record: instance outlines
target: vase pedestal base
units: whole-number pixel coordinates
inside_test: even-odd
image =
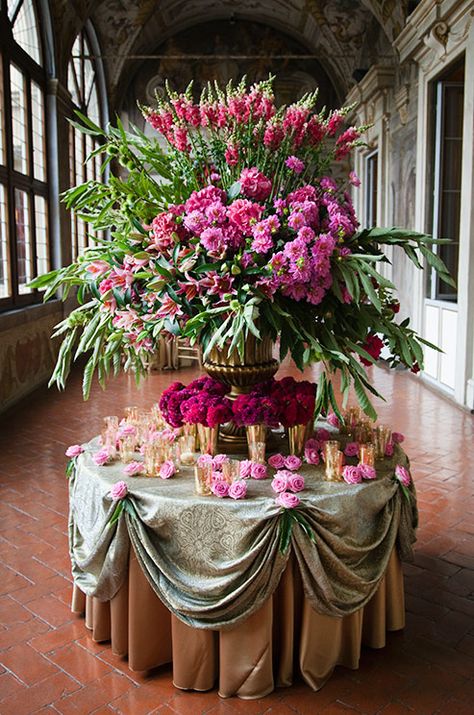
[[[248,445],[245,427],[239,428],[229,423],[221,426],[219,433],[218,444],[218,453],[233,454],[248,457]],[[266,441],[266,454],[278,452],[288,452],[288,440],[284,431],[269,430]]]

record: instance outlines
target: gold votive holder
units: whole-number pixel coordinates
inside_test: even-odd
[[[379,458],[384,458],[387,445],[391,441],[391,437],[392,433],[390,428],[383,425],[378,425],[373,431],[374,443],[375,441],[376,457]]]
[[[119,455],[122,462],[126,464],[131,462],[134,458],[136,438],[133,436],[123,436],[119,442]]]
[[[375,462],[375,448],[374,444],[360,444],[360,455],[359,460],[360,464],[368,465],[373,467]]]
[[[253,462],[264,464],[265,462],[266,442],[258,442],[249,442],[248,447],[249,459]]]
[[[201,466],[196,465],[194,468],[195,476],[195,491],[197,495],[204,496],[209,496],[213,494],[210,487],[212,476],[212,464],[205,464]]]
[[[338,441],[330,440],[325,442],[324,449],[325,473],[325,481],[342,481],[343,459],[343,452],[339,449],[340,445]]]
[[[298,424],[288,428],[289,451],[291,455],[302,456],[305,444],[309,436],[311,428],[312,422],[310,421],[303,424]]]
[[[159,468],[161,464],[161,448],[159,444],[154,443],[144,444],[143,452],[144,454],[144,464],[146,476],[150,477],[154,477],[158,476]]]
[[[136,424],[138,420],[139,414],[140,411],[138,406],[127,406],[124,411],[125,413],[125,417],[126,421],[132,424]]]
[[[236,481],[240,479],[240,461],[237,459],[228,459],[222,466],[222,472],[223,478],[229,485]]]
[[[185,434],[179,438],[178,442],[180,451],[180,461],[181,465],[186,466],[191,466],[196,463],[195,446],[195,437],[191,434]]]
[[[205,453],[210,454],[213,456],[217,453],[217,443],[219,428],[219,426],[209,427],[199,424],[197,426],[200,444],[201,453]]]

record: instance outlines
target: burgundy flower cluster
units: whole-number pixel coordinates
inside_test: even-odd
[[[209,377],[202,377],[193,381],[187,386],[177,381],[173,383],[162,394],[159,405],[165,419],[172,427],[181,427],[184,423],[191,424],[201,424],[209,427],[213,427],[232,419],[232,409],[230,400],[224,396],[230,390],[225,385]]]
[[[268,426],[275,426],[280,423],[285,427],[291,427],[300,424],[305,424],[311,420],[314,412],[315,402],[316,385],[308,381],[297,381],[291,377],[287,377],[280,380],[272,380],[257,387],[249,394],[239,396],[233,404],[233,410],[234,420],[237,425],[248,425],[264,423]]]

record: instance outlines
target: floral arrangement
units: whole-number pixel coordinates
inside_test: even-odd
[[[398,324],[394,318],[399,307],[392,284],[377,267],[387,261],[384,246],[399,246],[419,268],[423,260],[436,269],[444,281],[451,282],[445,265],[430,247],[436,240],[410,231],[386,228],[359,229],[348,189],[359,181],[351,172],[339,181],[330,176],[332,164],[345,160],[354,146],[362,142],[363,129],[345,125],[350,109],[316,112],[317,91],[286,107],[275,107],[271,78],[247,88],[245,82],[223,89],[211,84],[196,102],[190,86],[184,94],[169,93],[155,108],[143,108],[147,122],[158,132],[152,140],[136,128],[126,131],[118,119],[116,127],[101,128],[80,114],[77,129],[99,140],[92,155],[101,155],[112,171],[108,184],[90,180],[65,192],[65,203],[95,230],[94,245],[70,265],[35,279],[31,287],[45,290],[46,300],[62,289],[63,300],[74,286],[80,304],[57,328],[55,335],[63,338],[52,380],[64,388],[72,360],[84,353],[90,354],[84,371],[83,393],[87,399],[95,370],[102,386],[111,369],[133,368],[139,377],[162,334],[184,336],[193,344],[199,341],[206,357],[214,347],[242,352],[248,335],[280,339],[280,358],[290,352],[298,368],[319,360],[325,367],[317,389],[316,410],[338,409],[331,378],[339,370],[342,393],[346,399],[352,382],[364,412],[375,415],[366,391],[377,394],[364,368],[377,360],[384,345],[391,368],[402,364],[415,371],[423,367],[422,343],[428,344],[410,328],[408,319]],[[99,231],[110,232],[101,239]]]
[[[165,419],[170,425],[176,428],[182,427],[184,423],[189,424],[202,424],[209,427],[214,427],[222,423],[228,422],[232,417],[232,407],[229,399],[224,396],[230,390],[225,385],[209,377],[201,377],[191,382],[187,387],[177,381],[171,384],[162,394],[159,405]]]

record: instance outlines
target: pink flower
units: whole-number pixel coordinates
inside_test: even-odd
[[[267,469],[266,465],[258,463],[252,463],[251,470],[251,474],[252,478],[259,480],[266,479],[267,477]]]
[[[288,479],[288,489],[293,492],[299,492],[303,490],[305,486],[305,481],[303,476],[297,473],[298,474],[292,474]]]
[[[267,177],[255,167],[243,169],[239,179],[241,187],[242,195],[255,199],[258,201],[265,200],[270,195],[272,187],[271,180]]]
[[[289,156],[285,161],[285,165],[290,169],[296,174],[301,174],[305,167],[304,162],[299,159],[295,156]]]
[[[392,457],[394,453],[394,445],[392,442],[388,442],[385,448],[385,453],[384,453],[386,457]]]
[[[272,468],[279,469],[285,466],[285,459],[283,455],[279,453],[275,454],[268,458],[268,463]]]
[[[66,456],[72,458],[76,457],[80,454],[84,452],[84,448],[81,445],[75,444],[68,447],[65,453]]]
[[[275,500],[276,503],[280,506],[288,509],[297,507],[300,503],[300,499],[296,494],[289,492],[281,492]]]
[[[305,458],[307,463],[310,464],[314,465],[318,465],[320,461],[319,452],[318,450],[313,448],[308,448],[306,445],[305,450]]]
[[[211,485],[211,490],[213,494],[221,498],[228,496],[229,489],[229,485],[224,481],[220,479],[215,481]]]
[[[392,434],[392,441],[397,444],[400,443],[401,443],[405,440],[405,436],[402,433],[394,432]]]
[[[344,454],[349,457],[353,457],[358,455],[359,451],[359,444],[356,442],[348,442],[345,447],[344,450]]]
[[[251,460],[242,460],[240,463],[240,477],[244,479],[250,478],[252,469],[252,464],[253,464]]]
[[[309,449],[320,450],[321,448],[321,442],[314,438],[311,438],[306,441],[305,445],[305,449]]]
[[[302,466],[302,461],[298,456],[294,455],[290,455],[285,458],[285,459],[284,463],[286,468],[293,471],[298,469]]]
[[[131,462],[125,466],[123,471],[129,476],[133,476],[143,471],[144,466],[142,462],[137,461],[133,461]]]
[[[117,435],[119,438],[127,436],[135,436],[136,434],[136,428],[132,425],[128,423],[124,422],[125,423],[120,424]]]
[[[202,467],[208,465],[212,465],[213,463],[213,457],[209,454],[203,454],[198,457],[197,462],[197,466]]]
[[[348,465],[343,468],[343,472],[342,474],[343,478],[347,483],[352,484],[356,484],[362,482],[362,474],[359,466],[352,466]]]
[[[355,171],[351,171],[350,173],[349,171],[349,182],[355,187],[359,187],[361,183],[361,182],[359,178]]]
[[[228,489],[228,496],[234,499],[238,499],[245,498],[247,491],[247,485],[246,481],[242,480],[237,480],[230,485]]]
[[[315,435],[317,440],[321,442],[326,441],[331,439],[331,433],[327,430],[323,428],[320,428],[316,430]]]
[[[398,481],[400,481],[403,486],[408,487],[411,482],[411,477],[410,473],[404,466],[400,465],[396,465],[395,470],[395,476]]]
[[[118,481],[112,486],[110,491],[110,495],[114,501],[118,501],[122,499],[127,495],[128,489],[127,484],[123,481]]]
[[[363,478],[366,479],[375,479],[376,477],[376,471],[374,467],[370,465],[364,464],[358,464],[359,468]]]
[[[86,266],[86,271],[97,277],[101,275],[110,270],[111,266],[106,261],[97,259],[93,261]]]
[[[171,477],[175,474],[176,470],[175,466],[172,460],[167,460],[160,466],[160,477],[163,479],[167,479]]]
[[[284,472],[277,472],[274,477],[271,483],[272,490],[278,493],[284,492],[287,488],[288,484],[288,475]]]
[[[105,465],[109,460],[110,458],[109,453],[107,449],[102,449],[95,453],[94,454],[92,458],[96,465],[101,466]]]
[[[327,416],[327,423],[336,428],[340,428],[340,422],[337,416],[334,412],[330,412]]]
[[[222,468],[223,464],[228,462],[229,461],[229,457],[227,455],[223,454],[218,454],[213,457],[212,460],[213,467],[217,470],[222,470]]]

